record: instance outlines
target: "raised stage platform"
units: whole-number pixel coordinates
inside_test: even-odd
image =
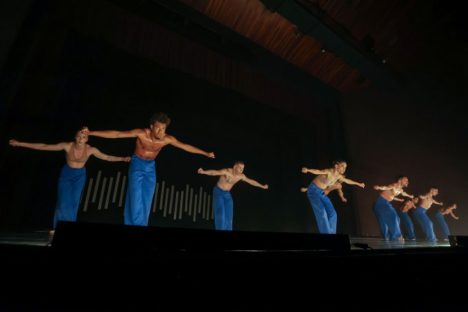
[[[441,309],[445,311],[468,311],[468,305],[465,285],[468,280],[468,248],[451,246],[448,242],[427,243],[422,241],[400,243],[383,241],[377,238],[360,238],[343,235],[324,237],[315,234],[271,233],[218,233],[212,231],[128,228],[105,225],[70,224],[57,230],[54,240],[50,246],[47,232],[19,233],[3,233],[0,237],[0,263],[2,270],[0,298],[0,311],[106,311],[121,310],[128,311],[169,310],[274,311],[340,311],[370,309],[374,311],[415,311]]]

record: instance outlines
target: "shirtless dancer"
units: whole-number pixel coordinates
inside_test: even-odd
[[[448,241],[448,236],[451,234],[447,223],[444,216],[449,215],[456,220],[460,218],[454,214],[453,210],[457,209],[457,205],[456,204],[452,204],[451,206],[445,207],[440,208],[435,215],[435,217],[442,229],[444,237],[443,238],[444,241]]]
[[[256,181],[247,177],[243,172],[245,167],[244,163],[240,161],[234,163],[233,168],[229,168],[217,170],[206,170],[199,168],[197,173],[210,176],[219,176],[217,184],[213,189],[213,205],[215,220],[215,230],[221,230],[232,231],[233,215],[233,200],[230,191],[235,184],[240,181],[243,181],[253,186],[268,190],[268,184],[263,185]]]
[[[406,239],[413,241],[416,239],[414,227],[414,225],[410,217],[408,212],[412,209],[415,209],[417,204],[419,200],[418,197],[414,197],[414,198],[406,201],[401,208],[399,215],[401,219],[402,220],[406,230]],[[394,200],[400,201],[400,199],[394,198]],[[405,201],[402,198],[401,201]]]
[[[167,145],[171,145],[190,153],[199,154],[211,158],[215,157],[214,153],[210,152],[206,152],[196,147],[181,142],[171,135],[166,134],[166,129],[170,123],[170,119],[165,113],[156,113],[151,119],[149,128],[141,128],[125,131],[117,131],[113,130],[101,131],[88,131],[89,135],[94,136],[113,139],[118,138],[136,138],[136,143],[135,150],[130,162],[128,177],[128,185],[124,213],[124,223],[128,225],[148,226],[151,205],[156,185],[156,170],[155,159],[163,147]]]
[[[428,241],[435,242],[436,239],[433,227],[433,223],[427,215],[427,210],[434,204],[442,206],[444,204],[437,201],[432,197],[438,195],[438,188],[431,188],[427,194],[419,196],[420,200],[419,206],[415,210],[414,215],[424,232]]]
[[[91,155],[103,160],[114,162],[119,161],[130,162],[130,157],[119,157],[107,155],[99,151],[98,149],[87,144],[88,139],[87,130],[84,128],[76,133],[75,141],[71,142],[63,142],[55,144],[33,143],[22,142],[12,139],[9,142],[10,145],[16,147],[23,147],[31,149],[46,151],[65,151],[66,162],[61,171],[58,183],[58,190],[56,207],[53,222],[54,230],[58,221],[76,221],[79,207],[80,198],[86,179],[86,171],[85,164]],[[53,234],[53,229],[50,233]]]
[[[310,169],[303,167],[302,169],[302,173],[311,173],[317,175],[308,187],[307,194],[316,218],[318,228],[320,233],[325,234],[336,234],[337,215],[333,205],[326,194],[326,190],[337,183],[345,183],[351,185],[356,185],[364,189],[365,185],[366,184],[353,181],[344,176],[347,166],[346,162],[342,161],[335,161],[333,168],[318,170],[320,169]]]
[[[402,190],[409,185],[409,179],[405,176],[398,177],[396,182],[386,186],[374,186],[374,189],[381,191],[373,207],[374,212],[378,221],[381,233],[382,239],[398,240],[402,241],[403,239],[400,229],[400,220],[396,211],[391,203],[395,198],[396,196],[401,195],[412,199],[413,197]]]

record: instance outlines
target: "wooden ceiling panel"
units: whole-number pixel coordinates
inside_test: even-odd
[[[345,92],[361,88],[360,84],[355,81],[348,81],[343,85],[343,78],[334,77],[342,72],[352,72],[351,66],[332,53],[321,53],[321,43],[309,36],[299,32],[296,26],[279,14],[269,11],[260,0],[209,0],[205,1],[189,0],[181,0],[181,1],[249,39],[290,63],[318,78],[324,82],[341,91]],[[331,1],[332,6],[335,10],[340,9],[339,2]]]
[[[416,65],[420,59],[420,53],[427,48],[425,43],[431,36],[429,29],[433,29],[440,22],[433,17],[443,18],[443,14],[437,14],[437,8],[446,8],[440,0],[395,0],[391,1],[357,0],[287,0],[296,2],[316,12],[328,21],[332,21],[333,25],[346,36],[352,37],[359,48],[374,55],[374,59],[384,60],[393,70],[404,71]],[[333,53],[321,53],[322,44],[312,37],[299,32],[294,24],[279,14],[268,10],[261,0],[181,0],[181,1],[218,22],[228,27],[304,71],[343,92],[347,92],[363,88],[371,83],[358,70]]]

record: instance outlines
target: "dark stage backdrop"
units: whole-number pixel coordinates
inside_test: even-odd
[[[305,194],[299,192],[299,188],[308,184],[310,179],[299,172],[302,165],[317,166],[319,148],[316,143],[316,125],[222,88],[173,70],[168,70],[99,42],[92,41],[76,33],[69,32],[56,69],[57,75],[47,90],[42,90],[50,100],[46,109],[31,110],[16,106],[10,112],[9,119],[12,125],[8,135],[22,141],[52,143],[72,140],[76,129],[84,125],[94,130],[116,129],[120,130],[147,127],[150,116],[157,111],[167,112],[173,120],[167,132],[182,141],[216,153],[214,160],[182,151],[170,146],[163,149],[157,159],[158,186],[149,225],[194,228],[213,228],[211,191],[218,178],[198,175],[197,168],[214,169],[229,167],[237,160],[245,161],[245,175],[271,186],[267,191],[240,182],[233,188],[234,208],[234,230],[258,231],[316,232],[315,220]],[[2,228],[7,229],[44,229],[50,227],[55,203],[57,177],[64,160],[63,152],[45,152],[16,148],[8,148],[4,164],[6,190],[2,212]],[[109,163],[92,158],[87,165],[88,179],[83,193],[78,221],[121,223],[125,198],[127,163]],[[91,137],[89,143],[106,153],[114,155],[131,155],[134,147],[134,139],[109,140]],[[339,216],[339,231],[348,232],[352,226],[352,211],[337,204]]]

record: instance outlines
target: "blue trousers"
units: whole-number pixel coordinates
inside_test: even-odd
[[[410,240],[414,240],[416,238],[415,234],[414,225],[408,213],[409,212],[399,212],[400,220],[401,218],[403,225],[404,223],[406,238]]]
[[[319,233],[326,234],[336,234],[337,222],[337,215],[333,205],[329,198],[325,195],[324,191],[317,186],[313,183],[311,183],[307,191],[307,195],[313,210],[316,220]]]
[[[439,224],[442,230],[444,237],[442,238],[447,239],[449,238],[447,237],[451,234],[447,223],[443,214],[439,211],[435,214],[435,217]]]
[[[229,191],[224,191],[216,185],[213,189],[213,204],[215,223],[215,230],[221,230],[232,231],[233,217],[233,200],[231,195]]]
[[[60,175],[58,182],[58,189],[57,200],[53,223],[53,227],[56,228],[57,221],[69,221],[76,222],[78,212],[81,195],[86,181],[86,170],[84,167],[78,169],[72,168],[65,164],[62,169]]]
[[[382,238],[387,239],[393,240],[397,240],[401,237],[400,224],[400,220],[397,213],[395,209],[391,204],[391,203],[381,196],[379,196],[376,201],[373,207],[374,212],[378,221]]]
[[[128,184],[124,212],[124,225],[130,225],[147,226],[148,224],[151,207],[152,202],[156,185],[156,166],[154,160],[145,160],[135,155],[133,155],[130,162],[128,177]]]
[[[433,224],[429,217],[428,218],[426,209],[421,207],[417,207],[415,210],[414,215],[424,232],[428,241],[436,241],[435,232],[434,234]]]

